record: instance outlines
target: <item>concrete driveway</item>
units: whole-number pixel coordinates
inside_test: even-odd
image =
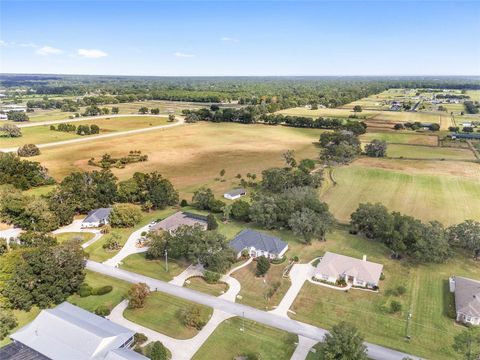
[[[262,324],[286,331],[295,334],[317,341],[322,341],[327,331],[312,325],[293,320],[277,314],[270,313],[224,299],[195,291],[194,290],[174,285],[155,279],[89,260],[86,265],[87,269],[120,279],[132,283],[145,283],[151,288],[175,296],[208,306],[225,313],[244,317]],[[376,360],[401,360],[409,355],[398,351],[386,348],[374,344],[366,343],[369,358]],[[419,359],[418,357],[409,356],[413,359]]]

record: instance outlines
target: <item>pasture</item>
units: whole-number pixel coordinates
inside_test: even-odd
[[[368,132],[364,134],[359,137],[362,142],[370,142],[375,139],[383,140],[390,144],[402,144],[419,145],[438,146],[438,135],[430,135],[420,134],[413,132],[396,132],[391,131],[389,132]]]
[[[329,329],[343,318],[356,325],[367,341],[432,359],[446,360],[454,357],[451,345],[454,336],[462,330],[447,314],[453,306],[452,296],[448,291],[448,278],[452,274],[474,278],[480,278],[480,268],[467,254],[458,254],[446,264],[436,264],[412,266],[402,261],[389,259],[390,251],[378,242],[359,236],[353,236],[344,231],[343,236],[337,235],[334,241],[329,237],[323,245],[324,251],[331,251],[359,258],[366,254],[369,260],[383,264],[385,279],[379,283],[380,292],[376,293],[354,290],[344,292],[327,288],[319,285],[306,282],[291,308],[296,314],[290,315],[292,318]],[[394,299],[402,304],[402,311],[392,314],[389,310],[390,304]],[[396,295],[389,291],[403,285],[407,290],[403,295]],[[407,324],[407,317],[409,311],[413,314],[411,319]],[[404,339],[407,334],[411,336],[410,343]]]
[[[240,172],[244,177],[248,172],[259,174],[268,167],[283,165],[282,153],[289,149],[295,150],[297,158],[318,158],[319,150],[316,143],[322,130],[289,128],[281,126],[247,125],[225,123],[215,124],[202,122],[164,130],[154,131],[140,135],[130,135],[112,138],[107,141],[91,141],[84,143],[71,144],[67,147],[55,147],[42,150],[42,154],[35,158],[48,168],[52,176],[59,180],[75,170],[93,170],[87,163],[91,157],[97,158],[108,152],[114,157],[124,155],[131,150],[140,150],[149,157],[149,161],[131,164],[123,169],[112,169],[121,180],[127,178],[137,171],[147,172],[158,171],[172,181],[182,194],[191,193],[201,186],[211,187],[219,195],[238,184],[238,179],[234,177]],[[225,181],[215,180],[222,169],[226,169]]]
[[[438,220],[447,225],[461,222],[466,219],[480,220],[480,169],[478,164],[465,162],[440,161],[424,161],[362,158],[349,165],[337,168],[333,172],[337,184],[333,186],[323,194],[322,199],[328,203],[333,214],[339,221],[348,222],[351,214],[361,202],[382,202],[387,208],[414,216],[426,221],[431,220]]]
[[[387,156],[394,158],[428,159],[460,160],[474,160],[476,159],[472,151],[468,149],[442,147],[420,146],[405,144],[389,144],[387,150]]]
[[[126,131],[141,128],[147,128],[151,126],[165,125],[168,120],[166,117],[142,116],[126,116],[124,117],[119,117],[92,119],[83,121],[77,121],[70,123],[77,127],[80,125],[90,125],[95,124],[100,127],[100,134],[105,134],[115,132]],[[67,140],[85,137],[93,137],[96,135],[86,135],[84,136],[78,135],[74,132],[67,132],[50,130],[50,125],[41,125],[37,126],[25,127],[21,129],[23,136],[16,138],[0,138],[0,147],[10,147],[21,146],[25,144],[41,144]]]
[[[320,108],[316,110],[312,110],[307,108],[301,107],[297,107],[295,108],[291,108],[278,111],[277,114],[296,116],[314,117],[315,118],[319,117],[334,118],[346,118],[351,115],[356,115],[360,118],[367,118],[372,116],[378,113],[378,111],[363,111],[359,113],[354,113],[352,109],[330,108]]]

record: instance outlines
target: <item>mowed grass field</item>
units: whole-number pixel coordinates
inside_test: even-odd
[[[277,114],[289,115],[294,116],[318,117],[341,118],[346,118],[350,115],[354,115],[355,114],[352,109],[329,108],[320,108],[316,110],[312,110],[304,107],[298,107],[294,108],[291,108],[278,111]],[[367,111],[369,110],[356,113],[356,115],[360,118],[370,117],[378,113],[377,111]]]
[[[380,292],[376,293],[354,290],[343,292],[307,282],[304,284],[291,309],[296,313],[289,316],[295,319],[329,329],[340,321],[345,320],[356,325],[367,341],[430,359],[446,360],[455,358],[451,345],[455,335],[465,329],[447,316],[448,310],[453,308],[453,298],[448,288],[448,278],[453,275],[464,276],[476,279],[480,278],[480,268],[469,254],[458,254],[446,264],[437,264],[414,266],[409,265],[405,262],[389,259],[390,251],[380,243],[358,236],[351,235],[346,231],[336,231],[335,240],[328,236],[326,242],[322,244],[324,251],[331,251],[359,258],[366,254],[368,260],[383,264],[385,277],[379,284]],[[395,314],[390,313],[389,308],[392,300],[399,301],[402,305],[402,310]],[[388,290],[396,288],[403,285],[407,291],[402,295],[392,295]],[[412,317],[407,327],[407,317],[410,310]],[[406,334],[411,336],[410,343],[405,340]]]
[[[163,125],[168,122],[168,117],[142,116],[126,116],[124,117],[101,118],[82,121],[77,121],[70,123],[77,127],[80,125],[90,125],[95,124],[100,127],[100,134],[105,134],[115,132],[125,131],[153,126]],[[78,135],[74,132],[67,132],[50,130],[50,125],[41,125],[22,128],[22,136],[17,138],[0,138],[0,147],[13,147],[31,143],[36,144],[41,144],[67,140],[86,137],[93,137],[96,135],[90,135],[82,136]]]
[[[446,161],[425,161],[361,158],[350,165],[334,169],[333,173],[337,184],[323,194],[322,199],[328,203],[332,212],[337,219],[344,222],[349,222],[350,214],[363,202],[380,202],[391,210],[399,211],[419,218],[423,220],[438,220],[447,225],[461,222],[466,219],[480,220],[480,167],[475,163]]]
[[[476,159],[472,151],[468,149],[424,146],[396,144],[389,144],[387,150],[387,157],[398,158],[429,159],[461,160],[474,160]]]
[[[67,147],[58,147],[42,149],[42,154],[35,159],[48,168],[51,175],[59,180],[75,170],[94,170],[87,163],[91,157],[97,158],[108,152],[114,157],[125,155],[131,150],[139,150],[148,155],[150,159],[146,162],[130,164],[123,169],[114,169],[113,172],[121,179],[126,179],[138,171],[144,172],[157,171],[171,180],[183,196],[187,192],[189,198],[194,190],[202,186],[212,187],[219,195],[238,184],[238,179],[234,177],[240,172],[244,177],[249,172],[259,175],[264,169],[274,166],[283,166],[282,153],[290,149],[295,150],[297,158],[318,158],[319,150],[316,144],[322,131],[314,129],[299,129],[280,126],[251,125],[231,124],[227,123],[215,124],[202,122],[158,131],[103,140],[72,144]],[[226,170],[224,182],[214,180],[222,169]]]
[[[193,357],[193,360],[228,359],[242,358],[251,354],[257,354],[259,359],[266,360],[289,360],[294,351],[297,336],[247,320],[242,320],[239,316],[226,320],[219,325]]]
[[[438,136],[434,135],[417,134],[412,132],[387,132],[368,132],[364,134],[359,137],[362,142],[370,142],[375,139],[379,140],[383,140],[390,144],[400,144],[421,145],[438,146]]]

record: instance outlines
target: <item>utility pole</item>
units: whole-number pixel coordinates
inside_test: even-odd
[[[165,250],[165,256],[166,270],[168,273],[168,252],[166,248]]]

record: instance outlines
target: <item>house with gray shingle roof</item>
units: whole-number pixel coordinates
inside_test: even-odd
[[[201,226],[205,230],[207,230],[207,217],[202,215],[186,212],[182,212],[180,211],[164,219],[152,226],[150,230],[153,231],[163,230],[172,233],[176,231],[180,226],[193,226],[197,225]]]
[[[454,292],[455,300],[456,320],[465,324],[480,325],[480,281],[457,276],[450,278],[450,288],[451,292]]]
[[[342,280],[355,286],[367,287],[372,288],[377,287],[382,273],[383,265],[371,262],[366,260],[366,256],[364,255],[363,259],[359,259],[330,252],[326,252],[317,266],[314,277],[319,280],[328,282],[335,284],[337,280]]]
[[[282,257],[288,249],[288,244],[280,239],[276,237],[250,229],[245,229],[238,234],[230,243],[230,247],[234,250],[238,257],[240,257],[243,251],[247,250],[250,256],[254,258],[261,256],[264,256],[271,259],[277,259]]]
[[[100,208],[93,210],[88,213],[86,218],[83,221],[81,227],[83,228],[87,228],[98,227],[106,225],[109,223],[109,217],[112,210],[112,208]]]

